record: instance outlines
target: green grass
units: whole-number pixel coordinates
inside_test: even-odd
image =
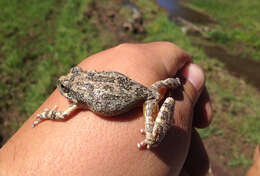
[[[25,92],[20,98],[19,106],[21,111],[29,115],[39,106],[54,88],[57,76],[67,71],[73,65],[78,64],[81,60],[90,55],[103,49],[102,43],[98,40],[98,31],[95,26],[91,25],[89,20],[84,19],[83,11],[87,9],[88,0],[84,1],[80,0],[55,3],[55,1],[28,1],[22,2],[13,0],[11,1],[0,1],[0,6],[5,7],[0,18],[2,34],[0,40],[4,44],[1,48],[1,53],[4,57],[0,67],[3,72],[2,76],[7,77],[8,81],[12,81],[11,86],[17,86],[16,90]],[[10,87],[8,84],[1,84],[0,88],[3,97],[8,96]],[[80,20],[82,23],[82,27],[77,25]],[[81,31],[84,26],[84,35]],[[21,79],[25,81],[20,82]]]
[[[224,134],[225,132],[225,130],[215,126],[215,125],[211,125],[207,128],[203,129],[198,129],[198,131],[202,139],[208,139],[213,136],[220,136]],[[214,124],[214,122],[212,123]]]
[[[239,152],[237,151],[235,152],[234,153],[234,158],[229,161],[228,164],[231,167],[242,167],[246,168],[247,166],[252,164],[252,160],[249,159]]]
[[[214,27],[213,31],[209,32],[212,37],[213,41],[221,43],[233,48],[242,49],[249,54],[248,55],[255,59],[260,60],[260,21],[259,23],[260,14],[258,8],[256,8],[260,6],[260,1],[256,0],[251,0],[250,2],[246,0],[229,1],[223,0],[210,0],[212,1],[204,0],[195,0],[188,3],[191,7],[207,12],[210,15],[216,18],[219,24]],[[242,42],[243,46],[240,46]]]
[[[53,45],[49,46],[49,53],[39,65],[38,64],[36,70],[32,76],[36,79],[37,77],[36,83],[28,88],[25,94],[25,102],[22,107],[29,115],[33,112],[45,98],[55,86],[57,76],[63,74],[71,68],[72,66],[77,64],[86,57],[103,49],[102,43],[98,39],[98,29],[91,25],[89,20],[85,20],[82,14],[83,14],[86,9],[88,1],[84,1],[78,0],[76,1],[69,1],[65,3],[59,15],[56,17],[54,42]],[[86,33],[82,33],[80,29],[84,27],[77,26],[79,21],[81,21],[81,25],[84,26]]]

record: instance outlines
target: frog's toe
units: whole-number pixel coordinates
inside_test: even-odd
[[[40,117],[41,114],[39,114],[36,116],[36,120],[33,122],[32,127],[34,127],[39,124],[40,120],[41,122],[42,120]]]
[[[45,117],[45,115],[47,111],[46,109],[46,111],[44,110],[45,111],[36,115],[36,120],[33,122],[32,127],[34,127],[40,123]]]
[[[139,148],[140,150],[143,149],[148,149],[148,151],[151,147],[152,146],[145,141],[147,140],[145,140],[139,143],[137,143],[138,150]]]
[[[144,149],[144,148],[146,145],[145,141],[141,141],[143,142],[137,143],[137,147],[140,149]]]
[[[140,129],[140,133],[143,135],[145,135],[146,134],[145,129]]]
[[[57,107],[56,104],[53,109],[45,108],[43,112],[36,115],[36,120],[33,122],[32,127],[34,127],[39,124],[39,123],[45,119],[46,119],[50,118],[51,114]]]
[[[49,110],[49,108],[44,108],[44,112],[48,112]]]

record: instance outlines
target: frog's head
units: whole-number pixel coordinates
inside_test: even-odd
[[[67,75],[63,76],[60,77],[57,82],[57,87],[60,93],[68,99],[73,102],[74,102],[75,98],[73,97],[75,97],[73,89],[74,81],[75,77],[83,70],[79,67],[73,67]]]

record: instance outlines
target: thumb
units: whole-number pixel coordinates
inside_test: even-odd
[[[182,73],[186,80],[183,84],[183,89],[180,96],[174,97],[176,101],[174,113],[174,117],[173,128],[170,129],[165,139],[158,148],[157,151],[158,155],[166,164],[172,168],[171,173],[179,173],[184,163],[187,156],[189,150],[192,127],[193,110],[197,100],[200,94],[204,87],[205,79],[204,73],[200,67],[194,64],[188,64],[183,68]]]
[[[188,95],[191,102],[193,106],[194,106],[198,99],[204,87],[205,81],[205,76],[203,71],[198,65],[190,63],[190,64],[185,67],[184,68],[182,72],[183,75],[187,81],[184,85],[184,90],[187,95]]]
[[[177,94],[176,101],[174,116],[174,124],[177,128],[182,130],[188,134],[190,134],[190,131],[192,126],[193,116],[194,107],[204,87],[205,81],[205,76],[203,71],[198,65],[194,64],[188,64],[183,68],[182,73],[185,79],[183,82],[183,90],[179,93]]]

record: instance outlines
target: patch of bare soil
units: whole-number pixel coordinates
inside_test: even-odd
[[[95,0],[85,12],[84,15],[85,19],[91,19],[93,24],[100,30],[100,35],[103,35],[104,40],[109,38],[111,41],[107,47],[109,47],[125,42],[136,42],[141,41],[145,33],[143,26],[143,18],[142,14],[138,10],[130,8],[125,6],[119,1],[118,7],[115,2],[113,2],[102,4],[102,2],[98,2],[98,4]],[[81,21],[77,24],[81,25]],[[112,5],[109,4],[112,3]]]
[[[234,160],[242,162],[242,158],[234,158],[235,155],[239,156],[243,156],[247,159],[251,158],[255,145],[246,141],[246,136],[240,136],[241,134],[237,132],[240,125],[239,119],[250,113],[250,109],[242,106],[238,109],[233,110],[234,101],[229,99],[222,99],[220,103],[215,103],[218,97],[211,91],[211,99],[213,106],[215,117],[214,126],[221,130],[223,130],[220,134],[212,135],[208,138],[203,140],[204,144],[209,155],[212,166],[212,176],[243,176],[247,169],[245,166],[238,164],[231,167],[231,161]],[[223,78],[227,77],[229,71],[223,68],[219,67],[219,70],[214,70],[207,76],[211,80],[222,80],[225,89],[231,90],[230,80],[229,78],[224,81]],[[244,90],[243,83],[242,79],[240,87],[234,90],[233,93],[234,96],[240,96],[242,88]],[[231,123],[229,118],[227,114],[232,112],[233,118]],[[240,80],[235,77],[232,78]],[[206,68],[203,69],[207,70]]]
[[[229,149],[231,145],[235,145],[233,143],[227,142],[229,141],[222,137],[220,137],[212,136],[210,139],[204,140],[203,141],[208,153],[210,160],[211,164],[211,168],[212,176],[240,176],[244,175],[241,173],[245,173],[246,169],[241,167],[238,167],[230,168],[229,164],[230,160],[233,156],[232,155],[232,151]]]

